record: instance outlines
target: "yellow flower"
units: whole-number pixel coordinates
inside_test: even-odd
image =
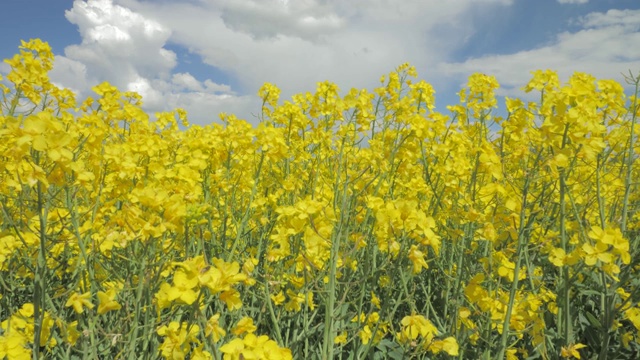
[[[379,309],[381,309],[380,300],[372,290],[371,292],[371,303]]]
[[[243,350],[245,350],[245,345],[242,339],[236,338],[231,341],[227,343],[220,347],[220,351],[224,354],[224,360],[232,360],[241,359],[241,353],[243,358],[244,358]]]
[[[562,347],[561,350],[561,356],[564,358],[571,358],[582,359],[578,350],[586,347],[586,345],[579,343],[577,344],[573,344],[566,347]]]
[[[226,291],[221,294],[220,295],[220,299],[225,302],[229,311],[239,310],[242,306],[242,302],[240,298],[240,293],[233,289],[232,290]]]
[[[378,280],[380,287],[384,287],[383,288],[388,286],[391,284],[391,280],[389,276],[387,275],[382,275]]]
[[[98,314],[103,314],[109,311],[117,310],[121,309],[121,305],[115,300],[116,294],[116,289],[111,289],[106,292],[98,291],[97,295],[99,300],[98,311],[97,309]]]
[[[454,337],[448,337],[442,340],[435,340],[428,346],[429,350],[436,354],[444,350],[448,355],[453,356],[459,356],[459,345]]]
[[[622,334],[621,338],[623,345],[625,348],[626,349],[630,349],[630,345],[629,347],[630,342],[634,340],[634,334],[631,332],[626,332]]]
[[[181,286],[171,286],[168,290],[169,298],[173,300],[177,299],[189,305],[193,304],[197,298],[198,293],[192,289]]]
[[[302,309],[301,305],[305,303],[306,300],[304,295],[299,293],[296,293],[291,290],[287,290],[287,294],[290,300],[285,304],[285,309],[288,311],[294,312],[298,312]]]
[[[161,310],[170,306],[173,300],[170,294],[172,287],[168,283],[164,282],[160,284],[160,288],[154,296],[159,310]]]
[[[629,320],[634,326],[637,330],[640,330],[640,308],[636,307],[631,307],[624,311],[625,318]]]
[[[65,337],[67,342],[72,345],[75,345],[81,334],[80,333],[77,328],[78,322],[77,320],[67,324],[64,328]]]
[[[402,319],[400,324],[404,325],[400,334],[400,339],[405,341],[408,340],[416,340],[420,336],[428,340],[428,341],[432,339],[434,335],[438,332],[436,327],[428,320],[424,316],[420,315],[410,315],[412,316],[407,316]]]
[[[216,314],[207,320],[207,324],[205,330],[205,336],[212,336],[214,343],[217,343],[220,339],[226,335],[226,331],[219,324],[220,314]]]
[[[270,297],[272,301],[273,301],[275,305],[281,305],[286,299],[282,291],[278,292],[280,293],[273,295],[273,293]]]
[[[346,344],[347,340],[347,333],[348,332],[344,331],[334,338],[334,343],[337,344]]]
[[[421,251],[420,251],[416,245],[412,245],[410,249],[409,248],[409,253],[408,257],[413,264],[413,274],[417,274],[421,272],[423,268],[428,269],[428,265],[424,258],[425,254]]]
[[[199,344],[197,337],[200,329],[197,325],[191,325],[185,322],[180,323],[173,321],[166,325],[159,327],[157,333],[163,338],[163,342],[160,346],[161,355],[166,359],[177,360],[184,359],[186,355],[189,351],[192,343]]]
[[[371,339],[372,335],[372,333],[371,328],[367,325],[365,325],[359,332],[358,334],[363,344],[368,344]]]
[[[32,353],[29,345],[28,345],[31,340],[27,337],[23,335],[18,332],[12,331],[0,337],[0,358],[17,359],[31,359]]]
[[[588,244],[583,244],[582,249],[585,255],[584,260],[585,264],[591,266],[595,265],[598,261],[598,260],[606,264],[612,262],[614,259],[613,254],[609,252],[609,246],[601,242],[597,242],[595,246]]]
[[[249,317],[244,317],[237,323],[236,327],[231,331],[235,335],[240,335],[244,333],[253,333],[257,328],[253,323],[253,319]]]
[[[314,293],[310,291],[306,295],[306,303],[309,309],[313,311],[315,309],[316,305],[314,302]]]
[[[73,307],[74,311],[79,314],[82,313],[85,307],[91,309],[95,306],[90,302],[91,295],[90,291],[83,294],[79,294],[74,291],[67,301],[65,305],[67,307]]]
[[[193,349],[190,354],[190,359],[193,360],[212,360],[213,356],[207,351],[202,349],[203,345],[201,343],[201,345]]]
[[[276,86],[270,83],[266,83],[259,89],[258,96],[263,100],[263,104],[268,104],[274,108],[277,104],[280,93],[280,89]]]
[[[561,267],[567,265],[574,265],[578,262],[580,258],[579,253],[575,252],[569,253],[571,254],[566,254],[562,248],[554,248],[549,255],[549,261],[557,267]]]
[[[517,349],[507,349],[506,352],[506,360],[519,360],[518,356],[517,355]]]

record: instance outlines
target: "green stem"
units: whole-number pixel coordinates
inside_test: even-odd
[[[33,303],[34,305],[34,344],[33,359],[36,360],[40,358],[40,343],[42,327],[44,316],[44,298],[46,291],[46,271],[47,267],[45,258],[47,237],[46,233],[48,212],[48,208],[45,203],[41,180],[37,181],[37,197],[40,232],[39,252],[38,253],[35,278],[35,287]],[[37,154],[34,159],[36,164],[39,162]]]
[[[635,137],[634,131],[635,123],[637,119],[638,107],[637,98],[639,93],[640,79],[640,74],[634,81],[635,88],[634,95],[634,100],[631,106],[632,118],[631,118],[629,142],[626,168],[627,172],[625,178],[625,190],[623,202],[621,226],[620,228],[623,234],[626,230],[628,213],[629,197],[631,193],[632,171],[633,170],[632,166],[634,161],[634,141]]]

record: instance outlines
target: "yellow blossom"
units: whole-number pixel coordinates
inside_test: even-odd
[[[116,294],[115,289],[111,289],[106,292],[98,291],[97,295],[99,300],[98,311],[97,309],[98,314],[103,314],[107,312],[121,309],[121,305],[115,300]]]
[[[334,338],[334,343],[337,344],[346,344],[347,340],[347,333],[348,332],[344,331]]]
[[[253,319],[249,317],[244,317],[235,325],[237,326],[233,328],[232,333],[235,335],[240,335],[244,333],[253,333],[257,328],[253,323]]]
[[[85,307],[91,309],[95,306],[90,301],[91,297],[91,293],[87,292],[83,294],[79,294],[74,291],[68,299],[65,305],[67,307],[73,307],[74,311],[79,314],[83,313]]]
[[[579,351],[578,350],[586,347],[586,345],[579,343],[577,344],[572,344],[566,347],[563,346],[561,350],[561,354],[560,355],[564,358],[572,358],[581,359],[581,356]]]

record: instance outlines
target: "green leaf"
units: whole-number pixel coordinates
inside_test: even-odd
[[[587,313],[585,314],[590,324],[595,327],[600,328],[602,327],[602,325],[598,319],[589,312],[585,312]]]
[[[378,360],[389,359],[399,360],[404,358],[404,350],[400,345],[395,342],[388,339],[382,339],[376,346],[376,348],[381,351],[376,351],[374,354],[374,360]]]
[[[581,294],[591,296],[600,296],[602,292],[594,290],[590,289],[581,289],[580,292]]]

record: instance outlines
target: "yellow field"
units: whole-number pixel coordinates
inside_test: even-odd
[[[300,94],[281,102],[278,87],[267,83],[258,92],[263,101],[260,125],[253,126],[231,115],[221,114],[222,125],[189,126],[184,110],[158,114],[153,122],[141,109],[141,97],[104,83],[93,88],[97,96],[77,103],[71,91],[55,87],[47,78],[54,59],[48,44],[32,39],[8,62],[13,71],[3,80],[0,125],[0,359],[109,359],[113,358],[214,359],[427,359],[440,358],[479,359],[636,358],[640,349],[639,265],[640,191],[638,77],[628,76],[635,92],[627,95],[619,83],[577,72],[563,85],[553,71],[536,71],[525,89],[540,95],[537,103],[506,99],[506,119],[491,114],[498,105],[494,93],[499,86],[494,77],[475,73],[448,114],[434,112],[434,90],[406,63],[384,77],[374,91],[352,89],[342,97],[334,83],[319,83],[315,93]]]

